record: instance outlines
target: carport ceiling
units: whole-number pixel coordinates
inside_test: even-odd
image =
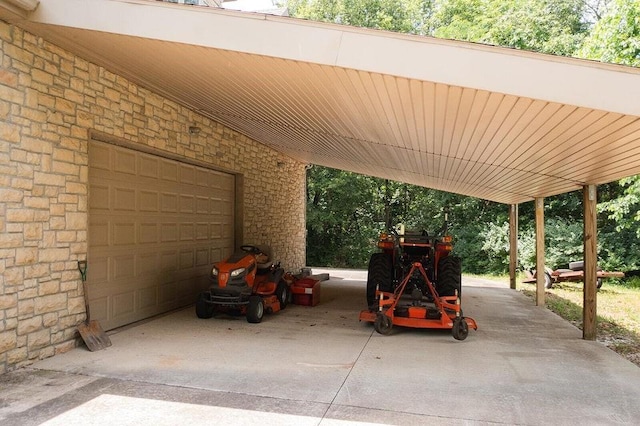
[[[575,190],[586,184],[601,184],[640,172],[640,70],[488,46],[319,23],[288,18],[145,1],[46,0],[26,19],[13,22],[49,41],[232,128],[298,160],[505,203],[516,203]]]

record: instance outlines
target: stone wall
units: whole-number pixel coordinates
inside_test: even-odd
[[[87,253],[88,137],[90,131],[96,131],[172,154],[197,160],[243,176],[244,187],[242,232],[246,241],[272,245],[275,258],[280,259],[287,269],[296,270],[305,264],[305,166],[238,133],[134,84],[122,77],[84,60],[16,27],[0,22],[0,244],[0,373],[67,350],[75,346],[78,336],[76,327],[85,317],[81,283],[76,263]],[[188,127],[196,125],[202,129],[197,135],[189,134]]]

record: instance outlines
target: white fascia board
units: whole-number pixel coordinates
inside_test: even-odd
[[[412,40],[398,37],[382,37],[375,34],[362,34],[351,33],[343,35],[339,58],[336,64],[343,67],[362,69],[394,75],[458,86],[467,87],[541,100],[597,109],[626,114],[640,116],[640,69],[585,60],[555,56],[479,44],[429,38]],[[376,47],[370,49],[362,48],[367,45]]]
[[[201,46],[359,70],[406,78],[472,88],[631,115],[640,116],[640,69],[469,43],[415,36],[259,14],[209,8],[187,7],[164,2],[106,0],[47,0],[27,19],[31,22],[72,27]]]
[[[47,0],[28,20],[34,23],[63,26],[200,46],[323,64],[334,64],[339,48],[342,32],[340,27],[327,29],[289,18],[279,21],[270,20],[271,15],[201,7],[192,7],[163,2],[103,0]]]

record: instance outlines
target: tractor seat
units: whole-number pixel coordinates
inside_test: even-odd
[[[257,246],[262,251],[256,255],[257,267],[258,268],[257,273],[260,274],[265,274],[269,272],[274,262],[271,259],[271,248],[268,246]]]

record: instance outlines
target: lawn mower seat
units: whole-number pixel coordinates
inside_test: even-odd
[[[256,255],[257,265],[257,274],[261,275],[266,274],[269,272],[273,264],[271,257],[271,247],[264,245],[262,246],[257,246],[260,250],[262,252]]]

